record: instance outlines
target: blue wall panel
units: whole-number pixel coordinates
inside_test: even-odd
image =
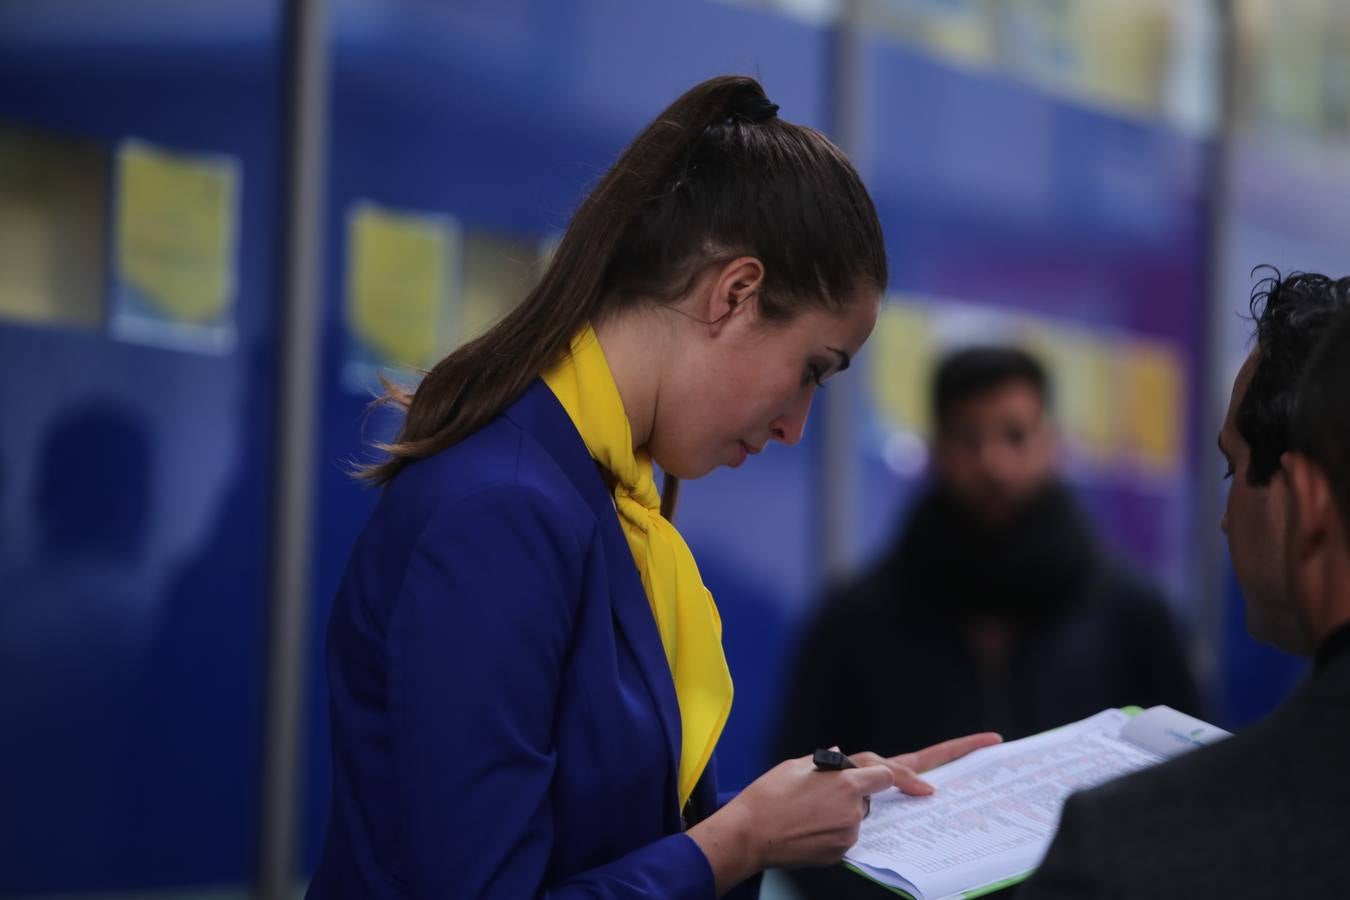
[[[244,882],[251,876],[256,827],[264,605],[268,538],[277,221],[280,193],[278,3],[251,0],[186,15],[176,3],[138,2],[108,8],[73,2],[13,3],[0,8],[0,122],[95,142],[108,150],[130,135],[176,151],[232,155],[242,174],[237,270],[237,350],[218,356],[118,342],[105,331],[0,323],[0,582],[0,845],[0,894]]]

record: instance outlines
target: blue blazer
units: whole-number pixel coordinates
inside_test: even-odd
[[[322,855],[308,898],[713,898],[714,880],[706,858],[684,831],[675,787],[681,724],[672,679],[648,603],[604,480],[567,415],[545,384],[536,380],[521,398],[480,431],[435,456],[409,466],[388,487],[352,553],[329,623],[326,654],[334,760],[331,812]],[[705,816],[720,804],[712,764],[694,792],[693,804]],[[753,898],[757,882],[735,893]]]

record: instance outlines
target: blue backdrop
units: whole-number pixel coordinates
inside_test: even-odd
[[[0,895],[178,885],[242,885],[252,876],[256,833],[281,231],[284,69],[280,0],[198,5],[139,0],[106,10],[68,0],[0,5],[0,122],[96,142],[111,174],[118,142],[132,136],[176,152],[232,157],[240,176],[233,349],[220,354],[118,341],[107,329],[0,322],[0,726],[9,739],[0,742]],[[560,230],[585,190],[644,122],[687,86],[718,72],[757,74],[787,118],[825,128],[831,123],[832,36],[823,28],[734,4],[519,0],[447,3],[338,0],[333,5],[332,72],[315,515],[301,866],[312,867],[323,834],[330,769],[321,656],[324,622],[347,552],[376,498],[346,473],[368,441],[388,434],[388,418],[365,416],[369,396],[344,385],[347,214],[357,201],[453,217],[465,227],[537,242]],[[886,225],[895,289],[1029,312],[1175,343],[1193,391],[1204,341],[1204,188],[1210,148],[1160,125],[1126,121],[996,77],[951,69],[916,50],[868,40],[862,48],[862,166]],[[801,448],[774,448],[742,469],[686,486],[679,518],[721,608],[738,698],[720,751],[724,776],[743,783],[762,771],[791,643],[818,590],[820,444],[812,431]],[[1213,429],[1188,396],[1184,469],[1166,491],[1141,491],[1118,479],[1085,484],[1091,506],[1120,545],[1143,562],[1174,568],[1188,526],[1188,486]],[[859,378],[858,558],[881,548],[912,484],[889,471],[864,438],[877,413]]]

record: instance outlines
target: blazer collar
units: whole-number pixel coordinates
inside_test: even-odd
[[[537,378],[507,411],[506,417],[531,435],[554,460],[576,488],[597,519],[597,525],[604,549],[614,617],[624,638],[628,642],[657,709],[666,735],[670,763],[668,781],[673,807],[678,807],[676,781],[681,735],[678,705],[673,680],[654,618],[615,509],[612,496],[597,465],[565,410],[544,382]]]

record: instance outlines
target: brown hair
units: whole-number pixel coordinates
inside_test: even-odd
[[[887,274],[884,242],[874,206],[853,166],[827,138],[813,129],[778,119],[759,82],[747,77],[727,76],[707,80],[684,93],[641,132],[580,205],[537,286],[493,328],[439,361],[412,393],[390,385],[382,401],[407,410],[398,439],[381,447],[389,457],[360,471],[360,478],[385,485],[409,463],[433,455],[481,428],[522,394],[528,384],[563,357],[575,332],[645,298],[674,301],[706,266],[747,254],[759,258],[766,269],[758,306],[764,319],[785,322],[811,306],[841,313],[860,288],[885,289]]]

